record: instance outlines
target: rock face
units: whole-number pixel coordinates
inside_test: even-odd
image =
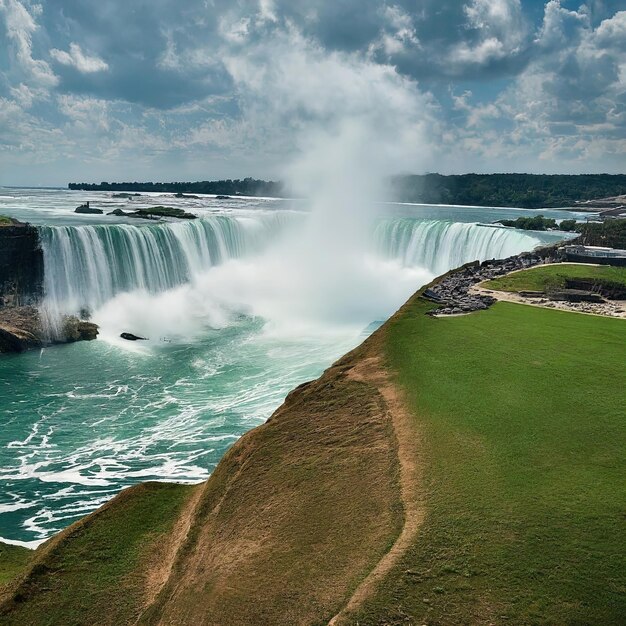
[[[5,307],[0,309],[0,353],[13,352],[20,352],[43,345],[41,324],[38,310],[30,306],[23,307]]]
[[[43,285],[43,255],[40,245],[37,228],[13,220],[5,225],[0,225],[0,306],[16,306],[32,304],[39,300],[42,295]]]
[[[31,306],[7,307],[0,308],[0,353],[21,352],[30,349],[58,343],[67,343],[84,340],[94,340],[98,334],[98,326],[90,322],[81,320],[74,316],[66,316],[63,320],[61,326],[61,333],[59,337],[51,338],[47,336],[38,309]]]
[[[28,224],[12,220],[0,224],[0,353],[18,352],[50,344],[95,339],[98,333],[98,326],[73,316],[67,316],[62,320],[60,336],[56,338],[47,337],[37,305],[43,296],[44,262],[37,229]]]

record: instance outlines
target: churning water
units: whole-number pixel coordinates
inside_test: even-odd
[[[0,536],[7,540],[36,544],[102,504],[122,488],[144,480],[198,481],[207,477],[226,450],[241,434],[265,420],[294,386],[317,375],[335,359],[362,340],[370,323],[383,320],[429,278],[470,260],[503,257],[533,248],[550,236],[482,226],[478,222],[525,214],[513,210],[389,205],[372,226],[366,249],[340,266],[337,255],[326,255],[323,231],[312,242],[299,238],[309,218],[296,204],[266,199],[149,199],[132,200],[133,207],[165,203],[199,213],[200,220],[172,223],[144,223],[111,216],[75,216],[70,209],[87,199],[110,210],[129,203],[104,194],[69,193],[65,191],[3,189],[0,195],[0,212],[39,224],[45,262],[45,300],[42,306],[52,332],[61,314],[88,309],[102,330],[99,340],[0,358]],[[148,337],[147,342],[127,343],[118,337],[123,330]]]

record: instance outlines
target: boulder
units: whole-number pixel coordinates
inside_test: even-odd
[[[139,209],[131,213],[126,213],[126,217],[150,219],[158,219],[164,217],[168,218],[189,219],[197,219],[196,215],[186,212],[182,209],[161,206],[151,207],[152,208]]]
[[[95,324],[87,321],[81,320],[74,316],[68,316],[63,319],[62,329],[63,339],[68,343],[85,340],[87,341],[96,339],[98,334],[98,326]]]
[[[41,323],[38,310],[34,307],[28,306],[22,307],[7,307],[0,309],[0,353],[13,352],[21,352],[31,348],[40,347],[43,343],[43,335]]]
[[[126,340],[133,341],[143,340],[147,340],[147,338],[135,335],[132,333],[124,332],[120,334],[120,337]]]
[[[105,212],[101,209],[90,207],[89,201],[81,205],[75,209],[74,213],[85,214],[102,214]]]

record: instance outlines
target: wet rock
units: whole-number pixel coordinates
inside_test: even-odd
[[[43,335],[41,323],[38,310],[34,307],[26,306],[24,307],[7,307],[0,309],[0,353],[15,352],[20,352],[43,345]]]
[[[63,338],[65,342],[69,343],[78,341],[87,340],[87,341],[96,339],[98,334],[98,326],[95,324],[87,321],[81,320],[73,316],[68,316],[64,318],[62,328]]]
[[[132,341],[136,341],[140,340],[143,341],[147,340],[147,338],[135,335],[132,333],[124,332],[120,334],[120,337],[126,340]]]
[[[43,255],[40,245],[39,235],[36,228],[28,224],[11,219],[0,221],[0,306],[22,306],[36,303],[42,297],[43,287]]]
[[[105,212],[102,210],[97,208],[91,207],[89,201],[86,202],[75,209],[74,213],[85,214],[102,214]]]
[[[95,339],[98,334],[98,325],[82,320],[74,316],[67,316],[62,319],[60,332],[58,336],[49,336],[45,329],[38,309],[31,306],[7,307],[0,308],[0,353],[19,352],[48,345]]]

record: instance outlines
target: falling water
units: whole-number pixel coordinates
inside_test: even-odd
[[[502,258],[532,249],[542,242],[537,237],[519,230],[491,227],[473,223],[466,223],[438,220],[418,220],[402,218],[393,220],[382,220],[376,227],[374,234],[374,243],[376,251],[385,257],[397,260],[406,267],[421,267],[436,275],[474,260],[483,260],[493,258]]]
[[[135,226],[130,224],[40,227],[45,267],[45,295],[43,312],[53,333],[62,314],[97,309],[120,293],[134,292],[160,293],[189,282],[209,269],[232,259],[239,259],[257,255],[270,246],[288,227],[302,223],[302,216],[294,213],[274,212],[245,217],[217,216],[185,222]],[[404,267],[420,268],[433,274],[441,273],[471,260],[507,256],[531,249],[540,243],[539,239],[521,231],[441,220],[419,220],[408,218],[389,218],[379,221],[374,230],[371,251],[382,259],[398,261]]]
[[[61,314],[78,313],[81,309],[94,310],[119,293],[141,290],[151,293],[158,293],[186,283],[200,273],[227,260],[258,253],[283,230],[287,223],[289,214],[274,213],[251,217],[217,216],[185,222],[136,226],[128,224],[75,226],[39,227],[44,255],[44,312],[53,329]]]

